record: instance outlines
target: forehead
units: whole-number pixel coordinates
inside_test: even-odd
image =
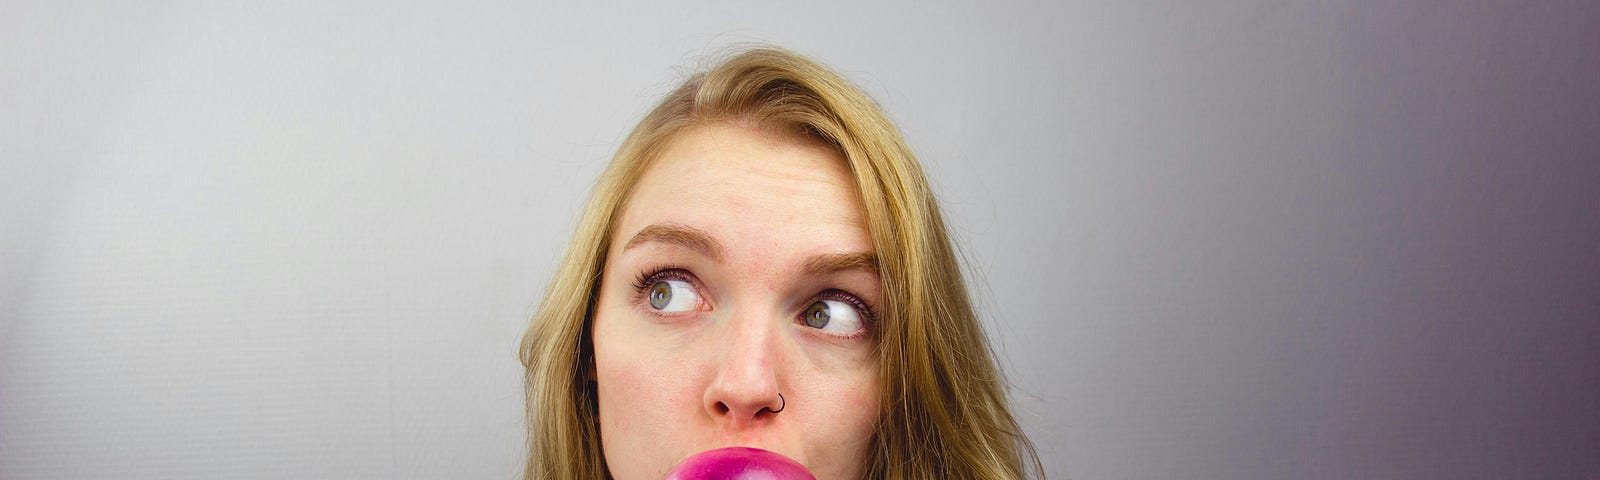
[[[745,124],[714,123],[688,127],[674,136],[640,178],[622,212],[615,235],[630,235],[653,223],[670,222],[694,225],[719,236],[756,239],[772,237],[776,234],[818,237],[857,248],[870,248],[858,194],[843,157],[828,146],[813,139]]]

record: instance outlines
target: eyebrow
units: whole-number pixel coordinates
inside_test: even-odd
[[[723,247],[710,235],[704,231],[687,225],[668,223],[652,224],[643,229],[632,237],[624,247],[624,251],[628,250],[645,243],[654,242],[677,245],[694,251],[717,262],[721,262]]]
[[[814,256],[808,259],[802,269],[803,273],[808,276],[821,276],[846,271],[864,271],[869,273],[878,274],[876,254],[869,252],[859,251],[855,252],[826,254]]]
[[[723,257],[723,247],[707,232],[690,226],[673,223],[658,223],[646,227],[633,236],[624,246],[624,251],[632,249],[642,244],[654,242],[680,246],[694,251],[716,262],[721,262]],[[879,274],[877,257],[873,252],[861,251],[852,252],[821,254],[808,258],[802,268],[802,273],[808,276],[818,276],[847,271],[863,271],[874,274]]]

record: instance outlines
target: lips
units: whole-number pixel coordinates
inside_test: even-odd
[[[746,447],[728,447],[698,453],[685,459],[666,475],[665,480],[814,480],[815,478],[803,465],[783,455],[762,449]]]

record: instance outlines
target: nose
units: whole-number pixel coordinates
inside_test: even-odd
[[[718,346],[722,349],[715,375],[705,391],[704,402],[707,413],[719,423],[735,429],[747,428],[763,421],[769,421],[779,412],[787,408],[779,390],[778,369],[781,364],[782,351],[777,322],[735,320],[730,326],[729,340]]]

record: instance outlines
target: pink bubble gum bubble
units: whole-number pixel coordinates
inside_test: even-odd
[[[666,475],[665,480],[814,480],[815,478],[803,465],[783,455],[762,449],[745,447],[730,447],[706,451],[688,457]]]

